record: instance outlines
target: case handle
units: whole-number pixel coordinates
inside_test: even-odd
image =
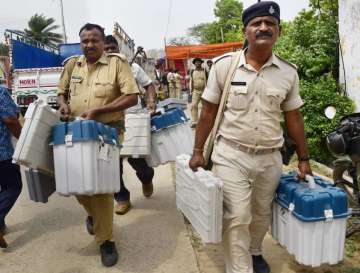
[[[315,189],[316,187],[316,185],[314,177],[311,175],[307,174],[305,177],[305,179],[308,183],[310,189]]]

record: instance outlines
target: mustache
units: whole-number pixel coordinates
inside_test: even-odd
[[[94,48],[87,48],[83,51],[87,52],[91,53],[89,52],[94,52],[97,50]]]
[[[256,33],[256,38],[266,37],[270,37],[270,38],[274,35],[270,32],[260,32]]]

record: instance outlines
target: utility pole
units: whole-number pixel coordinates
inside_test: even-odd
[[[222,25],[220,28],[221,35],[222,43],[224,43],[224,35]]]
[[[61,16],[62,21],[63,35],[65,43],[67,43],[67,39],[65,25],[64,15],[63,4],[62,0],[60,0],[60,4]]]

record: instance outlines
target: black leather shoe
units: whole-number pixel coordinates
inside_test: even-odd
[[[109,267],[113,266],[117,263],[118,259],[118,253],[114,242],[109,241],[105,241],[104,243],[100,245],[101,259],[103,265],[107,267]]]
[[[0,248],[7,248],[8,246],[8,245],[3,236],[4,236],[3,232],[0,231]]]
[[[5,235],[7,231],[7,227],[5,224],[2,226],[0,226],[0,232],[4,234],[2,235]]]
[[[150,183],[142,184],[142,188],[143,194],[146,198],[152,197],[151,196],[153,193],[153,184],[151,181]]]
[[[91,216],[88,216],[86,219],[86,226],[87,230],[90,235],[94,235],[94,232],[93,219]]]
[[[263,257],[262,255],[252,255],[253,267],[254,272],[257,273],[270,273],[270,267],[266,261]]]

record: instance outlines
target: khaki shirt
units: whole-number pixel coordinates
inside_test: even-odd
[[[175,83],[176,89],[181,89],[181,78],[182,78],[180,74],[179,73],[175,73],[174,76]]]
[[[85,111],[103,106],[112,102],[119,97],[123,95],[134,94],[138,94],[139,92],[130,67],[125,58],[115,54],[109,54],[104,53],[96,63],[90,66],[88,65],[84,56],[70,59],[66,64],[60,78],[60,82],[58,88],[58,94],[65,94],[69,96],[71,113],[73,117],[79,116]],[[96,117],[96,120],[103,123],[111,123],[123,120],[124,116],[123,111],[117,111],[119,112],[103,113]]]
[[[173,88],[175,83],[175,80],[174,73],[170,72],[167,74],[167,80],[169,84],[169,86]]]
[[[289,111],[297,109],[302,106],[303,102],[299,94],[299,78],[295,67],[287,62],[281,59],[273,54],[260,70],[256,71],[250,64],[247,64],[244,52],[242,52],[240,60],[232,82],[222,121],[220,125],[218,134],[227,139],[235,141],[242,145],[252,148],[262,149],[275,148],[281,147],[283,143],[283,135],[280,123],[283,111]],[[227,72],[229,71],[231,62],[231,54],[227,54],[230,55],[221,57],[213,65],[209,77],[206,88],[202,96],[203,100],[219,105],[226,78]]]
[[[196,70],[193,70],[191,78],[191,84],[193,89],[202,92],[205,88],[207,79],[206,78],[206,73],[204,69],[199,70],[195,69]]]

